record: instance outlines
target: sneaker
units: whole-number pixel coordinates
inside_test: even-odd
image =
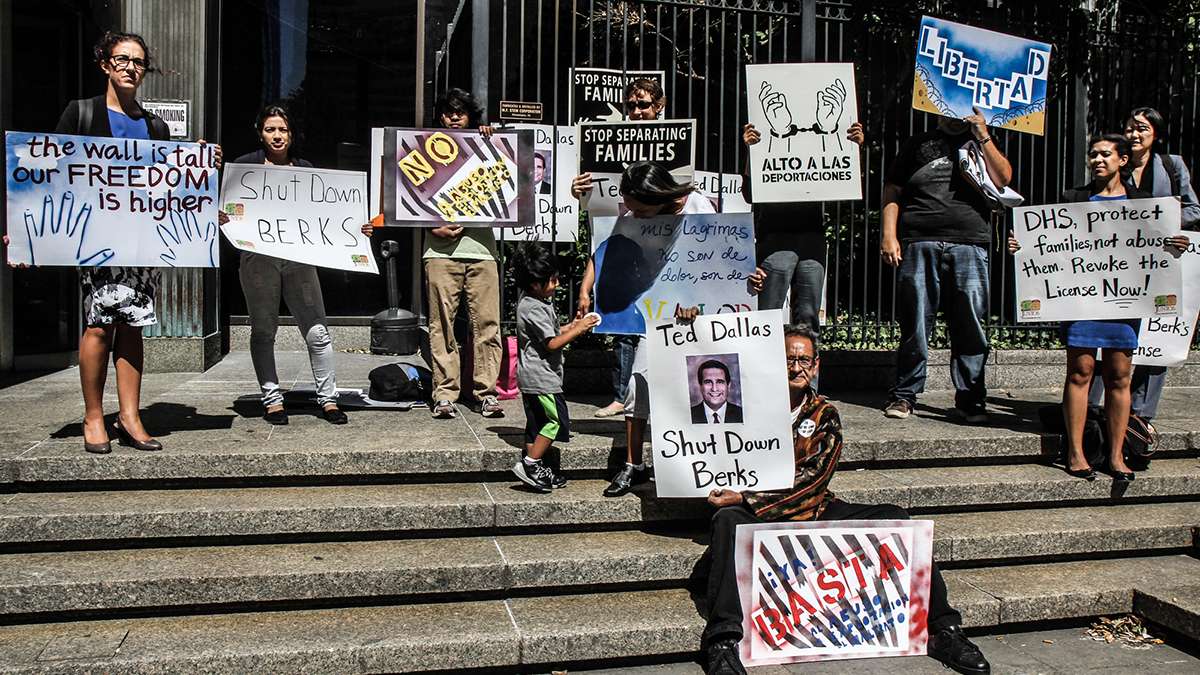
[[[484,397],[479,407],[479,413],[486,418],[500,418],[504,417],[504,411],[496,397],[488,395]]]
[[[940,662],[945,666],[965,675],[990,675],[990,665],[979,648],[964,635],[960,626],[955,625],[941,630],[930,636],[927,649],[928,655]]]
[[[561,473],[552,469],[551,470],[552,474],[551,485],[552,489],[560,489],[566,487],[568,483],[567,478]]]
[[[618,497],[630,492],[635,485],[645,482],[650,479],[649,471],[647,468],[637,469],[632,465],[627,463],[613,479],[608,487],[603,491],[603,495],[607,497]]]
[[[972,405],[956,407],[951,411],[954,416],[968,424],[983,424],[988,422],[990,418],[984,406],[982,405]]]
[[[439,400],[432,409],[432,417],[438,419],[450,419],[455,418],[457,414],[457,410],[454,404],[448,400]]]
[[[889,418],[896,419],[905,419],[911,415],[913,408],[912,403],[904,399],[893,399],[884,409],[884,415]]]
[[[705,652],[705,675],[747,675],[747,671],[741,662],[738,647],[739,640],[734,639],[716,640],[708,646]]]
[[[517,462],[512,469],[513,473],[524,483],[536,490],[543,493],[549,493],[553,488],[554,472],[540,461],[530,464],[522,459]]]

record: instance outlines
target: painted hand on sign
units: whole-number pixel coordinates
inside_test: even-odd
[[[791,148],[791,138],[801,132],[812,132],[822,136],[822,150],[826,149],[824,136],[832,134],[838,145],[838,149],[842,149],[842,139],[836,134],[844,111],[847,91],[845,86],[840,79],[835,79],[834,83],[816,93],[814,125],[808,127],[797,127],[793,120],[785,95],[776,89],[768,82],[763,82],[758,96],[764,113],[771,127],[768,149],[773,149],[774,139],[785,139],[789,152]]]
[[[25,230],[28,236],[31,266],[38,263],[38,249],[43,247],[56,250],[70,247],[70,242],[75,241],[74,254],[77,266],[97,266],[104,265],[115,256],[115,252],[107,247],[94,251],[85,252],[84,246],[87,230],[92,214],[91,204],[76,205],[73,191],[64,191],[57,205],[49,194],[43,200],[40,218],[36,219],[28,209],[24,213]]]
[[[170,211],[170,224],[160,223],[156,229],[165,249],[158,257],[169,267],[190,266],[202,266],[207,260],[207,266],[216,267],[217,224],[211,221],[202,229],[194,212],[184,212]]]
[[[799,131],[793,123],[791,114],[787,104],[786,95],[774,89],[770,83],[764,81],[758,95],[764,113],[771,126],[771,137],[776,138],[789,138]]]
[[[836,133],[843,115],[846,96],[846,87],[838,78],[834,83],[817,94],[816,111],[816,121],[814,125],[814,131],[819,134],[833,134],[838,143],[838,148],[842,149],[841,139]]]

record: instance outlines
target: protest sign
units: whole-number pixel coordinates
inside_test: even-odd
[[[575,68],[571,70],[570,93],[570,111],[569,118],[573,123],[603,121],[620,121],[626,118],[624,109],[625,99],[624,91],[628,83],[636,79],[648,79],[656,81],[665,90],[665,79],[663,70],[647,70],[625,71],[617,69],[595,68]]]
[[[1176,198],[1086,202],[1014,208],[1013,232],[1021,247],[1014,257],[1019,322],[1097,319],[1133,319],[1152,316],[1177,316],[1182,282],[1182,266],[1177,255],[1163,244],[1167,238],[1180,233],[1180,206]]]
[[[896,521],[848,521],[768,523],[737,526],[735,556],[739,593],[743,608],[744,637],[739,646],[743,663],[747,666],[852,658],[921,655],[927,653],[933,522],[922,520]]]
[[[535,222],[528,226],[495,228],[494,234],[498,240],[513,241],[574,242],[578,234],[578,202],[571,193],[571,183],[578,165],[574,127],[557,127],[549,125],[515,124],[511,128],[521,130],[530,130],[534,136],[532,171],[533,190],[537,213]]]
[[[673,320],[653,325],[647,335],[648,386],[651,391],[651,428],[657,496],[662,497],[702,497],[717,488],[760,491],[792,488],[794,477],[794,455],[785,360],[782,314],[774,311],[703,315],[690,325],[677,325]]]
[[[690,182],[694,175],[695,120],[666,120],[605,123],[582,123],[577,127],[579,155],[578,174],[591,173],[594,188],[581,205],[592,218],[617,215],[623,211],[619,189],[621,175],[627,166],[638,161],[653,161],[667,168],[678,182]]]
[[[593,255],[596,278],[592,297],[602,320],[595,333],[645,335],[647,322],[671,318],[677,309],[698,306],[705,314],[757,310],[757,298],[748,291],[747,280],[755,268],[753,221],[751,214],[692,214],[641,219],[631,217],[595,219],[593,227]]]
[[[751,206],[745,200],[742,194],[742,187],[743,177],[739,174],[731,174],[702,171],[696,171],[694,175],[696,190],[710,200],[715,210],[719,213],[751,213]]]
[[[862,198],[860,147],[846,138],[846,129],[858,120],[853,63],[806,63],[797,64],[746,65],[747,119],[761,133],[761,140],[748,148],[753,195],[755,203],[848,200]]]
[[[913,88],[913,109],[949,117],[962,118],[973,114],[973,106],[980,109],[988,125],[1036,135],[1044,134],[1047,85],[1052,45],[923,15],[918,37]]]
[[[477,130],[388,128],[384,135],[385,155],[391,162],[384,174],[385,219],[388,225],[436,227],[445,224],[472,226],[528,227],[535,222],[535,207],[532,189],[533,133],[529,131],[495,131],[488,139]]]
[[[1133,355],[1133,365],[1164,366],[1178,365],[1187,360],[1200,312],[1200,237],[1191,232],[1187,234],[1192,238],[1189,247],[1179,260],[1182,264],[1183,290],[1178,316],[1148,316],[1142,318],[1138,338],[1138,346]]]
[[[6,135],[8,254],[9,263],[45,266],[135,266],[214,267],[218,265],[217,201],[218,193],[217,170],[212,146],[166,141],[123,139],[8,131]]]
[[[367,237],[361,233],[361,226],[368,220],[367,203],[369,192],[366,173],[288,166],[231,163],[225,166],[221,194],[222,209],[230,219],[221,228],[229,242],[239,249],[283,259],[327,268],[378,273],[378,267]]]

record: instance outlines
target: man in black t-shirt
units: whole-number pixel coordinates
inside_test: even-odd
[[[990,209],[983,195],[957,169],[958,149],[973,138],[981,145],[988,174],[997,188],[1002,189],[1013,179],[1011,165],[992,139],[980,110],[974,114],[963,119],[939,117],[937,128],[909,139],[901,148],[888,173],[883,192],[881,256],[886,264],[898,267],[896,306],[901,331],[896,379],[884,412],[888,418],[906,419],[925,385],[928,337],[940,304],[945,314],[951,345],[951,377],[956,390],[955,410],[967,423],[986,423],[984,369],[989,345],[983,326],[989,295],[988,247],[991,241]]]

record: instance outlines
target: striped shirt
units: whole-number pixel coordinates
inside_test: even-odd
[[[792,489],[766,492],[742,492],[745,503],[763,521],[805,521],[817,518],[834,496],[827,488],[837,466],[842,449],[842,431],[838,412],[832,403],[819,395],[812,397],[802,405],[793,422],[795,469],[794,483]]]

